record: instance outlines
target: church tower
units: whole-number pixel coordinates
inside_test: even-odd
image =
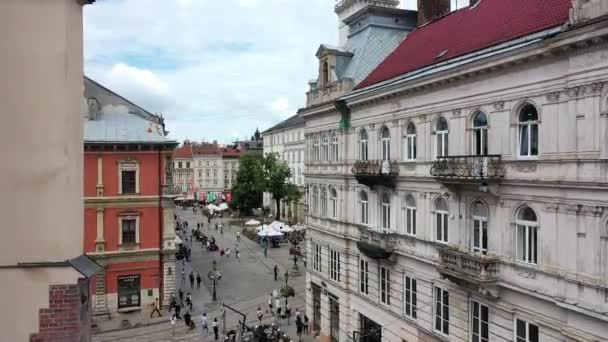
[[[349,28],[344,21],[353,14],[370,5],[393,8],[396,8],[399,4],[399,0],[336,0],[335,12],[338,16],[339,24],[339,46],[343,46],[347,40]]]

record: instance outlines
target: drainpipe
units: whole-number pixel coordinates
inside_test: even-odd
[[[159,251],[160,273],[159,296],[159,303],[162,308],[163,298],[164,281],[163,250],[163,222],[162,193],[162,144],[158,150],[158,170],[159,174],[158,179],[158,204],[159,208],[158,211],[159,233]]]

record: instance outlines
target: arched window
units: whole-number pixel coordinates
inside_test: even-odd
[[[322,67],[322,86],[327,86],[329,83],[329,67],[327,62],[323,62]]]
[[[361,223],[366,225],[369,224],[369,219],[368,202],[368,198],[367,194],[363,191],[361,191],[359,195],[360,218]]]
[[[360,160],[367,161],[368,159],[368,136],[366,130],[362,129],[359,134],[359,156]]]
[[[438,198],[435,203],[435,207],[436,221],[435,223],[436,227],[436,241],[441,243],[448,244],[448,205],[445,199],[441,198]]]
[[[390,197],[388,193],[384,193],[382,197],[381,203],[382,221],[382,228],[389,229],[391,228],[390,221]]]
[[[409,123],[408,127],[407,125],[405,144],[405,160],[411,161],[416,160],[417,149],[416,142],[416,128],[413,123]]]
[[[517,260],[527,263],[533,264],[537,264],[537,252],[538,230],[539,226],[536,214],[533,209],[527,206],[523,206],[517,211],[516,218],[517,233],[516,244],[516,250]]]
[[[473,121],[472,152],[473,155],[482,156],[488,154],[488,135],[487,118],[486,114],[482,112],[479,112],[474,116]]]
[[[388,128],[384,127],[381,132],[381,136],[382,154],[382,160],[386,161],[390,160],[390,133]]]
[[[337,192],[335,189],[331,189],[330,202],[331,200],[331,217],[333,218],[337,218]]]
[[[315,185],[313,188],[311,200],[312,208],[312,212],[314,215],[318,215],[319,211],[318,210],[318,200],[319,192],[318,194],[318,189]]]
[[[404,219],[406,228],[406,235],[410,235],[415,236],[416,234],[416,203],[414,197],[411,195],[407,195],[405,198],[405,215]]]
[[[338,138],[336,133],[333,133],[331,139],[331,160],[336,161],[338,161]]]
[[[449,134],[447,121],[441,116],[436,123],[436,134],[437,138],[436,153],[436,157],[444,157],[448,156],[448,134]]]
[[[524,157],[529,157],[538,156],[538,113],[535,106],[527,104],[520,110],[518,118],[519,130],[519,156]]]
[[[488,229],[487,231],[489,213],[486,205],[480,201],[476,201],[472,207],[473,236],[473,240],[472,249],[474,253],[478,253],[487,254],[488,248]]]
[[[327,216],[328,202],[328,198],[327,189],[325,188],[323,188],[321,194],[321,215],[322,217],[326,217]]]
[[[320,145],[319,136],[317,135],[314,136],[313,151],[313,160],[316,162],[320,161]]]
[[[329,159],[328,155],[329,147],[329,140],[327,135],[325,133],[322,138],[322,161],[328,161]]]

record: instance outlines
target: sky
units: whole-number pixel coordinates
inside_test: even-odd
[[[226,143],[252,136],[257,127],[262,131],[295,114],[304,104],[309,80],[316,77],[318,62],[314,54],[321,43],[336,44],[338,39],[337,18],[333,10],[335,0],[99,0],[92,6],[86,6],[84,11],[84,42],[85,74],[153,113],[162,113],[171,138],[178,140],[209,141],[216,140]],[[417,0],[402,0],[400,8],[415,9]],[[458,0],[460,6],[467,0]]]

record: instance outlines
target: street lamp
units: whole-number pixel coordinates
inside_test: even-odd
[[[213,261],[213,270],[208,273],[208,278],[213,281],[213,293],[212,297],[213,301],[217,301],[216,288],[216,281],[220,279],[221,279],[221,274],[217,269],[217,263],[215,259]]]
[[[289,274],[287,270],[286,271],[284,275],[285,277],[285,286],[286,292],[288,289],[288,282]],[[285,299],[285,307],[287,307],[288,303],[288,297],[286,294]]]

